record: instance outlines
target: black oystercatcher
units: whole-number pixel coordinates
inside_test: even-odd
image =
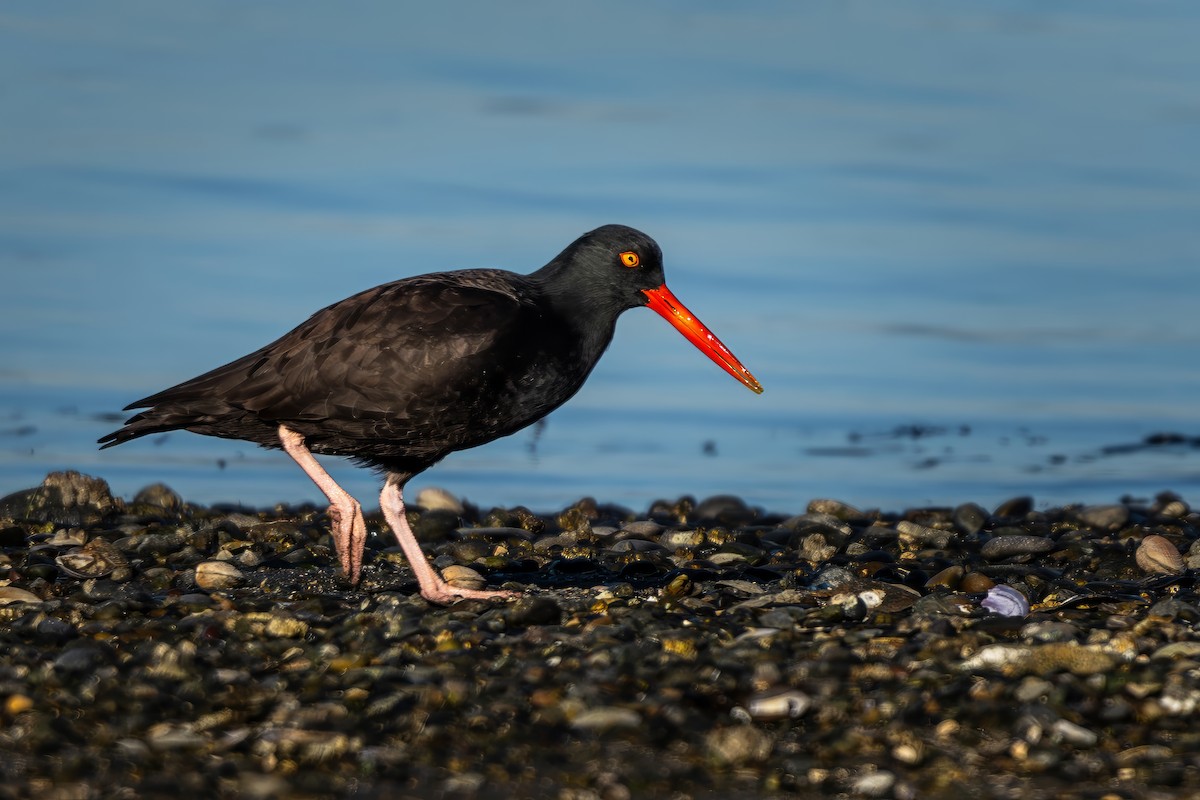
[[[626,226],[606,225],[582,236],[542,268],[526,276],[488,268],[416,276],[375,287],[325,308],[276,341],[240,359],[126,407],[145,408],[98,442],[107,447],[149,434],[178,429],[283,448],[327,496],[333,537],[344,572],[353,584],[359,579],[367,530],[359,502],[338,486],[311,454],[344,455],[386,474],[380,506],[417,578],[423,598],[445,604],[457,597],[505,596],[505,592],[461,589],[449,585],[432,569],[407,523],[401,491],[408,480],[452,452],[477,446],[522,429],[553,411],[578,391],[611,340],[618,315],[643,304],[658,312],[715,362],[757,394],[763,388],[718,339],[675,298],[665,285],[661,249],[649,236]]]

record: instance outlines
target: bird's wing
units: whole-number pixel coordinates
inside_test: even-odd
[[[484,359],[534,308],[518,276],[483,269],[417,277],[379,286],[325,308],[270,345],[222,367],[133,404],[130,408],[218,399],[232,407],[255,414],[262,420],[296,423],[336,420],[353,437],[360,426],[364,436],[378,435],[379,424],[403,426],[404,420],[422,410],[424,396],[452,397],[462,389],[459,384],[475,380],[468,365]]]

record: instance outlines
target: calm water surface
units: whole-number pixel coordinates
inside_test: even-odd
[[[122,405],[255,349],[328,303],[378,283],[426,271],[484,265],[532,271],[584,230],[615,221],[646,229],[665,248],[670,286],[733,349],[768,389],[758,398],[717,369],[653,314],[636,309],[622,318],[614,344],[581,393],[542,427],[449,459],[413,482],[440,485],[477,503],[554,507],[588,494],[641,509],[655,498],[732,492],[774,510],[798,510],[815,495],[886,508],[1032,494],[1039,503],[1103,502],[1170,489],[1199,504],[1200,166],[1200,6],[1182,1],[1150,4],[1016,2],[987,7],[957,3],[823,4],[612,3],[314,4],[7,3],[0,12],[0,271],[0,494],[37,483],[49,469],[74,468],[105,477],[124,496],[161,479],[193,501],[263,505],[320,498],[286,456],[182,432],[97,453],[93,440],[117,425]],[[371,474],[332,459],[329,468],[370,506],[377,484]]]

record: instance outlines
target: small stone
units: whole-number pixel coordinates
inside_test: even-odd
[[[752,725],[745,725],[714,729],[705,739],[710,756],[720,765],[735,767],[763,762],[771,753],[774,743],[770,736]]]
[[[758,720],[765,720],[794,719],[803,716],[812,705],[812,700],[808,695],[797,690],[787,690],[756,695],[747,702],[746,711],[750,718]]]
[[[1017,556],[1039,554],[1049,552],[1055,549],[1057,545],[1055,541],[1047,537],[1024,535],[1006,535],[994,537],[986,542],[981,549],[980,554],[987,560],[997,560]]]
[[[695,508],[692,518],[700,522],[715,523],[723,525],[733,525],[744,524],[753,519],[754,513],[741,498],[733,495],[718,495],[706,499]]]
[[[809,502],[807,509],[809,514],[825,514],[844,521],[864,519],[866,515],[856,507],[838,500],[817,498]]]
[[[955,564],[945,568],[936,573],[925,582],[924,587],[928,589],[941,588],[953,590],[959,586],[964,574],[964,568],[960,565]]]
[[[468,539],[473,538],[496,542],[511,541],[531,541],[535,538],[530,532],[522,528],[508,527],[481,527],[477,528],[455,528],[455,535]]]
[[[414,505],[426,511],[442,511],[451,512],[457,515],[462,515],[465,509],[461,501],[452,493],[440,487],[426,487],[417,493]]]
[[[657,542],[654,542],[642,539],[635,539],[631,538],[618,541],[611,546],[610,551],[616,553],[625,553],[636,552],[641,553],[666,552],[667,548]]]
[[[198,587],[207,591],[230,589],[240,585],[244,580],[244,573],[231,563],[225,561],[212,560],[202,562],[195,567],[195,582]]]
[[[945,549],[954,535],[952,531],[933,528],[921,525],[909,520],[900,520],[895,527],[899,534],[899,540],[902,547],[907,550],[917,550],[929,548],[938,549]]]
[[[267,636],[278,638],[302,638],[307,635],[309,628],[306,622],[289,617],[278,616],[272,615],[266,624],[264,631]]]
[[[1158,660],[1193,659],[1200,658],[1200,642],[1189,641],[1185,642],[1174,642],[1163,646],[1154,651],[1151,655],[1151,660]]]
[[[640,537],[650,538],[658,536],[665,529],[662,525],[652,520],[637,520],[624,523],[620,526],[620,530],[628,534]]]
[[[993,588],[996,584],[987,576],[978,572],[970,572],[964,576],[959,584],[959,589],[964,592],[969,593],[975,593],[986,592]]]
[[[145,487],[138,492],[133,501],[134,505],[143,505],[172,512],[178,512],[183,506],[182,498],[173,490],[162,483],[156,483]]]
[[[1123,505],[1116,504],[1088,506],[1078,511],[1076,515],[1081,523],[1095,530],[1106,531],[1118,530],[1128,522],[1130,515],[1129,508]]]
[[[1031,703],[1047,696],[1054,690],[1054,684],[1040,677],[1031,675],[1024,678],[1014,691],[1014,698],[1022,703]]]
[[[705,543],[705,537],[702,532],[695,530],[672,531],[665,531],[659,538],[659,541],[663,546],[674,549],[683,548],[695,548]]]
[[[1039,645],[1033,648],[1024,666],[1028,673],[1044,675],[1057,671],[1066,671],[1079,676],[1084,676],[1107,672],[1115,665],[1115,659],[1108,654],[1096,649],[1070,642]]]
[[[108,662],[111,652],[101,645],[89,642],[82,642],[78,646],[68,647],[53,662],[56,672],[68,674],[91,674],[103,663]]]
[[[825,536],[819,533],[813,533],[803,538],[800,547],[799,557],[813,564],[819,564],[829,560],[837,553],[837,548],[827,543]]]
[[[1136,550],[1135,559],[1138,566],[1145,572],[1170,575],[1181,574],[1185,568],[1185,561],[1173,543],[1163,536],[1152,534],[1143,539]]]
[[[637,728],[641,723],[641,716],[634,710],[627,708],[611,706],[605,706],[585,710],[571,721],[571,726],[577,730],[595,732],[600,733],[616,729]]]
[[[1033,505],[1033,498],[1029,496],[1019,496],[1010,499],[1002,503],[995,509],[994,516],[998,517],[1015,518],[1023,518],[1032,511]]]
[[[122,504],[112,496],[107,481],[73,471],[49,473],[39,487],[16,492],[0,499],[0,518],[23,519],[52,523],[59,526],[69,527],[88,526],[119,510]]]
[[[860,796],[872,798],[882,798],[890,795],[896,782],[896,775],[886,770],[877,770],[856,777],[851,783],[850,788],[853,793]]]
[[[957,506],[953,513],[953,521],[957,528],[962,532],[969,535],[975,534],[981,530],[988,520],[988,514],[982,507],[975,503],[967,503]]]
[[[538,625],[557,625],[562,619],[563,610],[553,598],[544,596],[523,596],[506,605],[502,613],[507,624],[512,627],[522,627]]]
[[[1085,749],[1094,747],[1099,742],[1099,736],[1095,732],[1077,724],[1065,719],[1058,719],[1050,726],[1050,735],[1054,740],[1062,742],[1071,746]]]
[[[962,669],[971,672],[977,672],[982,670],[1011,671],[1022,668],[1030,659],[1033,649],[1025,646],[1006,644],[988,644],[962,662]]]

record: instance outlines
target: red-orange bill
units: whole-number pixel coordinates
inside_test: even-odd
[[[763,393],[763,386],[752,375],[705,325],[698,320],[663,284],[657,288],[642,290],[649,299],[648,306],[668,321],[699,349],[731,375],[756,393]]]

